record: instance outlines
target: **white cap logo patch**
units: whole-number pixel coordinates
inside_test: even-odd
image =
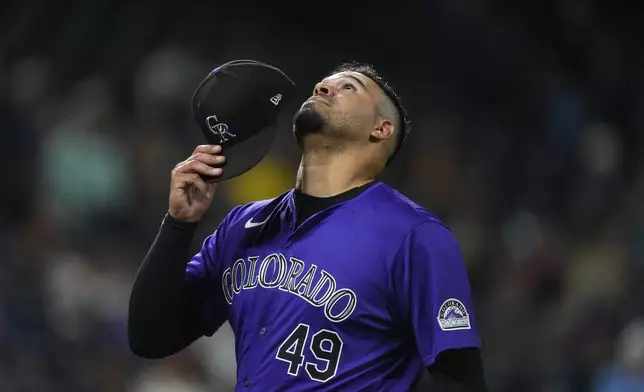
[[[278,94],[270,98],[270,101],[276,106],[277,106],[282,98],[282,95],[280,94]]]
[[[440,308],[437,319],[440,327],[443,331],[459,330],[471,328],[469,316],[467,310],[462,302],[454,298],[450,298],[443,303]]]

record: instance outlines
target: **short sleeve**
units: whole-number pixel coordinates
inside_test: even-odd
[[[222,222],[214,232],[203,241],[200,251],[194,255],[186,267],[185,281],[189,304],[196,311],[204,325],[202,329],[205,336],[212,336],[228,318],[228,306],[223,293],[220,267],[220,257],[225,238],[228,216]]]
[[[414,335],[414,342],[426,367],[433,364],[438,354],[446,350],[460,348],[481,347],[473,311],[470,284],[458,245],[451,231],[440,223],[427,221],[422,223],[411,230],[399,248],[392,266],[390,277],[391,281],[391,300],[394,316],[405,332]]]

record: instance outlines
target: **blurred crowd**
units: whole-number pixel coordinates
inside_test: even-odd
[[[125,331],[130,284],[167,210],[169,171],[203,141],[189,114],[189,99],[196,85],[215,65],[238,58],[252,58],[280,66],[298,82],[298,99],[306,99],[314,83],[342,61],[354,59],[373,63],[398,90],[410,112],[413,130],[409,140],[382,179],[443,218],[459,239],[473,287],[487,377],[492,391],[614,392],[644,391],[644,161],[644,54],[641,50],[644,16],[637,8],[623,9],[612,3],[583,0],[510,2],[462,0],[412,2],[404,6],[366,7],[348,4],[343,8],[290,9],[285,6],[211,3],[195,6],[150,1],[16,2],[0,15],[0,165],[4,184],[0,193],[0,391],[190,392],[232,391],[235,379],[233,336],[228,326],[171,358],[155,361],[139,360],[128,351]],[[290,132],[289,119],[285,119],[272,152],[253,170],[220,186],[213,206],[199,226],[195,249],[233,205],[275,196],[292,186],[299,155]]]

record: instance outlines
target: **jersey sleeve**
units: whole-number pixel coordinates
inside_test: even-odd
[[[199,316],[199,321],[203,324],[200,328],[205,336],[212,336],[228,318],[228,306],[223,293],[222,285],[220,257],[225,240],[228,221],[232,211],[220,224],[215,231],[204,240],[200,249],[187,264],[185,274],[185,280],[188,304]]]
[[[440,223],[428,221],[416,226],[406,237],[399,248],[393,263],[390,276],[392,310],[404,333],[410,333],[426,367],[432,365],[439,354],[445,350],[481,346],[474,316],[470,285],[459,247],[451,231]]]

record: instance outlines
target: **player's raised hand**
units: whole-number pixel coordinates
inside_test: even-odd
[[[221,166],[225,161],[225,157],[220,154],[222,150],[219,145],[202,145],[197,147],[189,158],[175,166],[172,172],[171,179],[169,201],[169,214],[177,220],[187,222],[195,222],[199,221],[212,202],[216,186],[214,183],[206,183],[200,175],[219,177],[223,173]]]

